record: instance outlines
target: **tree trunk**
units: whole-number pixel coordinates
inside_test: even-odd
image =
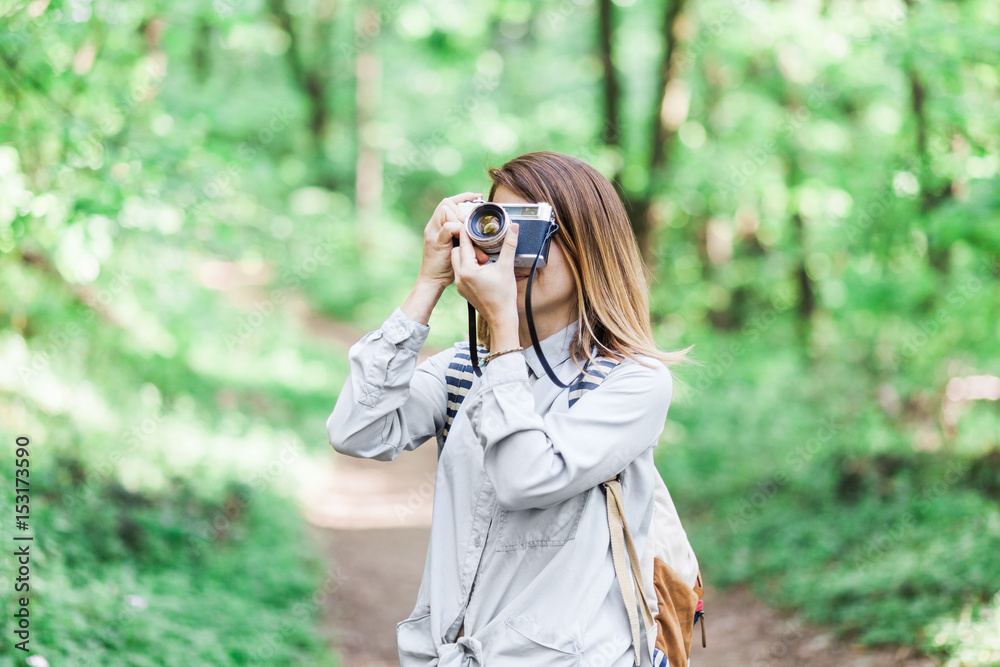
[[[211,70],[211,54],[213,29],[211,21],[204,16],[200,16],[197,21],[195,35],[192,42],[191,57],[191,65],[193,72],[193,76],[199,84],[203,84],[209,77]]]
[[[792,217],[796,240],[799,247],[798,257],[796,258],[795,271],[796,281],[799,288],[799,302],[797,308],[798,315],[802,322],[810,322],[815,310],[815,295],[813,287],[805,266],[805,258],[807,254],[807,241],[805,234],[804,225],[800,214],[796,212]]]
[[[663,121],[662,113],[668,87],[673,79],[675,72],[672,63],[677,44],[674,33],[677,20],[683,8],[685,0],[667,0],[663,21],[664,49],[658,73],[656,89],[658,92],[652,112],[651,149],[648,166],[648,182],[645,192],[629,204],[629,212],[634,231],[645,262],[650,272],[655,274],[655,251],[659,223],[652,206],[652,199],[662,182],[662,176],[667,165],[670,141],[673,137],[673,131],[666,127]]]
[[[325,148],[325,139],[331,111],[328,105],[328,89],[329,77],[326,73],[326,62],[329,58],[327,49],[329,38],[329,16],[314,16],[317,34],[317,56],[311,64],[306,60],[303,44],[292,17],[288,11],[285,0],[268,0],[269,10],[289,37],[290,43],[285,55],[295,83],[305,95],[308,103],[308,127],[312,136],[313,158],[317,164],[321,182],[325,186],[331,188],[335,185],[330,178],[326,163]]]
[[[654,111],[652,134],[652,150],[650,160],[650,190],[654,187],[654,182],[666,166],[668,153],[668,143],[673,137],[674,132],[666,127],[663,121],[663,109],[668,87],[672,80],[675,72],[671,65],[676,48],[675,26],[684,4],[685,0],[668,0],[663,23],[664,45],[664,52],[661,62],[657,89],[659,93]]]
[[[623,134],[620,116],[620,86],[618,74],[614,64],[613,44],[615,19],[613,0],[599,0],[599,41],[598,45],[603,73],[603,114],[604,120],[601,132],[601,140],[605,146],[615,149],[618,155],[623,158],[624,154],[622,147]],[[623,201],[629,201],[621,181],[621,176],[624,159],[610,180]]]
[[[921,212],[926,220],[926,214],[938,206],[951,195],[948,183],[936,193],[931,187],[930,156],[928,152],[928,124],[925,106],[927,93],[916,66],[911,62],[908,68],[911,96],[911,106],[916,124],[915,148],[919,165],[918,177],[921,191]],[[929,232],[927,240],[928,264],[940,274],[947,274],[949,270],[949,246],[938,239],[936,234]],[[908,11],[913,12],[915,0],[905,0]]]
[[[373,40],[358,52],[356,60],[356,112],[358,153],[356,169],[356,190],[355,203],[357,227],[356,235],[359,253],[365,255],[377,239],[378,220],[380,215],[383,184],[383,167],[381,154],[372,134],[379,103],[380,71],[381,64]],[[370,5],[360,8],[357,20],[357,29],[360,34],[371,34],[370,30],[379,20],[378,13]]]
[[[811,358],[810,354],[812,335],[812,319],[816,304],[814,289],[805,265],[809,247],[809,243],[801,214],[796,210],[792,217],[793,236],[796,246],[794,272],[799,294],[799,298],[796,310],[796,326],[799,338],[802,342],[803,359],[808,362]],[[788,189],[791,193],[803,180],[798,158],[793,147],[789,147],[789,151],[786,157],[788,165]]]
[[[911,96],[911,104],[916,124],[916,150],[919,168],[916,175],[919,180],[921,191],[921,213],[926,214],[938,206],[950,193],[947,185],[939,192],[934,192],[931,187],[930,157],[927,147],[927,120],[925,108],[926,90],[915,68],[911,66],[909,73]],[[947,274],[949,270],[949,247],[940,241],[932,231],[928,235],[927,250],[928,264],[940,274]]]
[[[613,50],[614,17],[612,0],[599,0],[599,49],[603,72],[603,80],[604,124],[602,129],[601,138],[606,145],[620,148],[621,137],[619,109],[620,89],[617,73],[614,65]]]

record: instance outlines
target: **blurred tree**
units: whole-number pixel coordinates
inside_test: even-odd
[[[367,255],[374,244],[378,242],[378,220],[381,214],[382,182],[383,177],[378,118],[381,81],[380,71],[381,63],[378,54],[376,36],[379,29],[378,11],[373,6],[361,5],[356,21],[356,33],[360,36],[373,36],[369,39],[365,39],[355,58],[356,102],[356,138],[358,154],[356,171],[355,208],[356,212],[358,249],[361,254]]]
[[[635,233],[647,264],[655,274],[657,231],[663,220],[652,205],[655,194],[662,189],[675,131],[666,125],[665,117],[669,88],[679,69],[679,64],[674,61],[678,41],[676,33],[677,24],[686,0],[665,0],[661,26],[662,52],[656,82],[654,103],[651,113],[648,161],[646,168],[646,187],[632,199],[629,211]]]
[[[621,122],[619,110],[620,100],[620,85],[613,52],[613,41],[615,21],[613,0],[599,0],[599,33],[598,47],[602,66],[604,123],[601,132],[601,140],[608,146],[613,148],[617,151],[621,151]],[[612,179],[617,184],[620,177],[620,170]]]
[[[285,0],[268,0],[268,8],[282,30],[287,34],[289,43],[285,52],[286,59],[294,84],[300,87],[306,98],[309,110],[307,125],[311,134],[313,158],[317,163],[318,182],[325,187],[334,189],[338,184],[331,171],[326,153],[327,135],[333,112],[330,88],[333,63],[332,45],[332,28],[335,4],[334,0],[321,0],[313,4],[305,20],[297,21],[289,11]],[[307,28],[312,28],[312,39],[308,40],[305,35]]]

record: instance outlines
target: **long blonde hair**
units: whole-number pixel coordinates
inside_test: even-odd
[[[578,327],[570,348],[571,358],[580,366],[593,357],[591,352],[639,361],[639,355],[655,358],[667,365],[684,363],[693,345],[679,351],[665,352],[656,349],[649,318],[649,296],[638,246],[625,209],[616,191],[604,176],[583,161],[560,153],[544,151],[525,154],[488,171],[491,180],[490,201],[500,186],[528,201],[549,203],[554,209],[559,230],[553,237],[566,258],[576,285]],[[490,343],[489,324],[479,316],[477,332],[480,343],[488,347]]]

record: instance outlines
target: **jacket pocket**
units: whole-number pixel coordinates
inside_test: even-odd
[[[529,664],[535,667],[567,667],[581,664],[582,648],[577,640],[570,636],[540,625],[523,616],[512,616],[506,619],[506,627],[507,641],[503,642],[501,650],[497,652],[496,658],[519,659],[518,664]]]
[[[500,524],[497,537],[497,551],[509,551],[539,547],[559,547],[574,538],[593,489],[548,508],[533,508],[521,510],[500,510]]]
[[[430,607],[429,605],[416,608],[410,617],[396,624],[397,644],[400,663],[402,667],[415,667],[419,665],[433,664],[437,659],[438,655],[436,645],[431,634],[430,625]]]

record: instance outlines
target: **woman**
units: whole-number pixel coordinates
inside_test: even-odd
[[[537,269],[532,292],[532,311],[543,354],[563,384],[570,384],[596,353],[622,360],[601,385],[570,406],[569,391],[556,385],[544,372],[527,330],[524,299],[529,269],[513,268],[518,229],[512,226],[497,262],[489,264],[467,235],[457,204],[480,196],[470,192],[443,200],[426,226],[421,268],[411,294],[378,330],[366,336],[349,351],[351,374],[327,423],[331,443],[339,453],[388,461],[436,436],[440,439],[431,538],[417,603],[411,616],[396,626],[401,666],[420,665],[632,665],[634,657],[629,621],[612,565],[605,500],[599,483],[620,474],[627,519],[640,554],[649,533],[656,476],[652,452],[662,431],[672,393],[672,376],[663,363],[679,363],[688,352],[659,353],[652,338],[641,258],[623,206],[610,182],[584,162],[555,152],[524,154],[491,172],[490,200],[502,203],[550,203],[558,225],[545,268]],[[457,350],[446,350],[417,366],[417,354],[428,334],[428,320],[444,289],[453,282],[480,315],[478,337],[490,354],[441,443],[448,409],[447,370]],[[649,664],[651,653],[642,647],[642,664]]]

